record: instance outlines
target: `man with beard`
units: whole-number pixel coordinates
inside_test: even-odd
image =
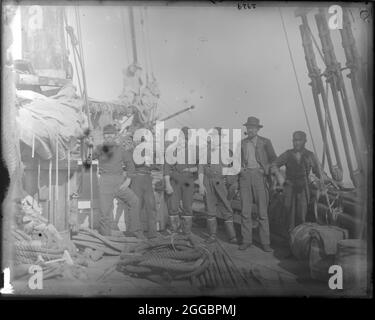
[[[258,209],[257,215],[257,219],[259,223],[259,236],[262,248],[266,252],[272,252],[270,245],[270,237],[268,215],[268,207],[269,199],[267,179],[270,175],[270,171],[271,163],[276,159],[276,155],[270,140],[258,135],[258,131],[263,127],[260,123],[259,119],[255,117],[248,117],[247,123],[243,123],[247,130],[247,137],[241,141],[241,157],[242,167],[239,178],[242,211],[241,212],[241,231],[243,238],[243,242],[238,249],[243,250],[252,247],[252,204],[255,203]]]
[[[320,178],[319,165],[314,153],[305,148],[306,140],[306,134],[302,131],[297,131],[293,133],[293,149],[288,150],[282,154],[273,162],[271,171],[275,174],[279,184],[284,193],[284,208],[287,219],[287,231],[291,232],[296,226],[305,222],[310,197],[309,180],[310,171]],[[286,168],[286,179],[278,169],[284,165]]]
[[[159,237],[157,230],[157,223],[156,225],[157,216],[156,201],[153,186],[153,179],[151,174],[153,170],[161,170],[160,166],[156,164],[149,164],[145,163],[139,164],[135,162],[131,155],[132,169],[128,171],[128,175],[132,180],[130,187],[135,193],[139,199],[141,227],[144,232],[148,231],[147,232],[147,237],[150,239]],[[144,142],[144,137],[139,141],[134,141],[133,139],[134,146],[139,143]]]
[[[123,146],[119,145],[115,140],[116,136],[116,128],[111,124],[104,126],[103,133],[104,141],[102,145],[96,147],[92,156],[93,159],[98,159],[99,165],[99,193],[100,211],[99,232],[103,235],[112,235],[117,228],[113,216],[113,199],[117,198],[124,202],[128,208],[129,212],[128,216],[130,221],[126,221],[127,225],[129,231],[134,233],[134,235],[140,238],[144,237],[140,227],[139,206],[139,200],[136,194],[129,187],[131,180],[124,171],[123,166],[128,171],[134,172],[134,165],[131,152],[125,150]]]
[[[180,203],[182,200],[182,232],[186,235],[190,235],[192,227],[193,210],[192,210],[194,190],[194,182],[197,178],[198,167],[197,167],[199,150],[194,145],[192,147],[197,149],[195,163],[189,164],[189,128],[184,126],[181,130],[181,135],[179,139],[184,146],[185,150],[185,159],[184,163],[177,163],[173,165],[166,163],[164,166],[165,189],[168,196],[167,201],[171,231],[176,234],[180,227]]]
[[[210,134],[210,140],[207,146],[207,164],[199,164],[198,171],[200,193],[205,196],[205,202],[207,210],[207,223],[209,234],[208,243],[212,243],[216,241],[217,225],[217,218],[218,212],[221,212],[224,219],[225,227],[229,242],[233,244],[237,243],[236,235],[233,222],[233,210],[228,199],[228,192],[225,179],[230,177],[223,176],[223,167],[229,167],[229,165],[225,165],[222,158],[221,146],[223,133],[221,127],[215,127],[214,134]],[[214,163],[212,154],[216,152],[219,159],[218,163]],[[232,179],[236,177],[230,176]]]

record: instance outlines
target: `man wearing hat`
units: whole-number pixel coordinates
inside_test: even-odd
[[[242,210],[241,213],[241,230],[243,242],[238,249],[245,250],[252,246],[252,205],[254,202],[257,206],[257,217],[259,224],[259,235],[261,244],[264,251],[268,252],[272,251],[270,244],[270,237],[268,215],[268,207],[269,199],[267,183],[267,178],[269,177],[271,164],[276,158],[274,149],[270,140],[264,137],[258,136],[258,131],[263,127],[260,123],[259,119],[255,117],[248,117],[247,121],[244,125],[247,131],[247,137],[241,141],[241,171],[239,175],[239,180]]]
[[[224,219],[225,229],[230,243],[237,243],[236,235],[233,222],[233,210],[230,203],[227,198],[228,197],[228,193],[226,185],[226,178],[223,174],[223,169],[225,166],[221,158],[221,137],[223,136],[221,127],[215,127],[214,134],[210,134],[210,140],[207,146],[207,164],[199,164],[198,170],[200,193],[205,196],[205,202],[207,210],[207,223],[209,234],[208,243],[216,242],[217,222],[217,216],[219,212]],[[211,153],[216,151],[219,155],[219,163],[216,164],[211,161]]]
[[[272,164],[272,172],[275,174],[280,186],[284,191],[284,212],[287,220],[286,223],[287,232],[291,232],[294,228],[296,226],[305,222],[308,205],[310,199],[309,176],[312,171],[318,178],[320,177],[319,164],[313,152],[310,151],[305,148],[306,141],[307,141],[305,132],[301,131],[297,131],[293,133],[293,149],[289,149],[278,157]],[[279,169],[282,165],[286,167],[286,177],[284,178]]]
[[[134,233],[136,237],[143,238],[143,234],[140,230],[139,205],[139,201],[137,196],[129,187],[131,180],[122,169],[125,165],[126,170],[133,171],[134,167],[131,153],[125,150],[123,146],[117,144],[115,140],[117,131],[113,124],[108,124],[103,129],[103,135],[104,141],[102,145],[97,146],[92,155],[92,159],[98,159],[99,165],[99,198],[101,214],[99,224],[99,232],[103,235],[112,235],[118,228],[113,217],[113,202],[114,198],[120,199],[127,205],[129,214],[129,221],[127,221],[128,230]]]
[[[184,139],[185,151],[185,162],[182,164],[178,163],[171,165],[166,162],[164,166],[164,175],[166,192],[168,196],[167,203],[169,214],[170,225],[172,232],[178,232],[180,225],[180,217],[179,215],[180,201],[182,201],[182,229],[183,233],[188,235],[191,233],[193,212],[192,209],[194,189],[195,189],[194,182],[197,178],[197,167],[198,159],[195,164],[189,164],[189,147],[188,143],[189,137],[189,128],[184,126],[181,130],[181,139]],[[198,156],[198,152],[195,154]]]

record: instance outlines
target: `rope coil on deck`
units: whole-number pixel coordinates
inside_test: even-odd
[[[123,252],[117,265],[117,270],[134,276],[145,277],[155,274],[167,274],[170,279],[188,279],[194,276],[201,274],[209,265],[210,258],[209,253],[198,246],[188,237],[178,235],[171,238],[152,241],[133,247],[132,252]]]
[[[14,256],[15,264],[21,264],[25,263],[27,264],[31,264],[36,262],[39,256],[43,258],[46,261],[57,259],[61,258],[63,254],[64,250],[55,249],[51,249],[46,247],[30,244],[19,242],[14,243]]]

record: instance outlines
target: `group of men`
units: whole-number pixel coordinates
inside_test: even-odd
[[[233,220],[233,210],[228,195],[228,190],[239,190],[241,202],[241,235],[242,241],[239,245],[240,250],[251,248],[253,244],[253,205],[255,203],[261,247],[265,252],[271,252],[268,213],[270,182],[273,175],[278,182],[278,188],[283,190],[285,195],[284,209],[287,213],[289,232],[298,224],[305,222],[309,197],[309,176],[311,171],[320,178],[319,165],[313,153],[305,148],[306,134],[300,130],[293,133],[293,148],[277,157],[270,140],[257,134],[262,127],[258,118],[250,116],[245,124],[247,137],[241,141],[241,169],[239,175],[227,176],[223,174],[224,163],[220,158],[219,163],[211,163],[209,151],[206,164],[200,164],[198,156],[195,162],[188,161],[188,128],[184,127],[181,131],[185,140],[185,162],[172,165],[167,163],[162,166],[140,165],[134,162],[131,149],[126,149],[116,141],[116,127],[108,124],[103,131],[104,143],[94,149],[93,158],[99,159],[99,192],[100,212],[99,231],[104,235],[110,235],[117,227],[117,222],[113,217],[113,198],[119,199],[128,207],[126,211],[126,222],[127,230],[140,238],[151,238],[159,236],[156,227],[156,203],[153,188],[151,171],[155,169],[163,170],[164,182],[169,218],[169,229],[173,232],[191,233],[193,214],[193,199],[196,182],[199,186],[199,191],[205,198],[209,236],[207,242],[216,242],[217,224],[217,215],[223,218],[228,241],[234,244],[238,243]],[[142,227],[140,215],[142,209],[148,222],[146,230]],[[207,146],[212,150],[220,147],[221,139],[217,145],[210,139]],[[287,167],[285,177],[279,169],[283,166]],[[221,137],[221,128],[217,127],[217,131]]]

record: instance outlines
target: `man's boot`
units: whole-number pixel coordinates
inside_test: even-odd
[[[170,228],[173,233],[177,233],[180,225],[180,219],[178,215],[171,215],[170,217],[169,215],[170,224]]]
[[[182,216],[183,223],[182,228],[183,234],[188,235],[192,234],[191,233],[192,225],[192,216]]]
[[[236,234],[235,232],[234,225],[232,220],[226,220],[225,223],[225,228],[228,236],[229,242],[229,243],[233,244],[237,244]]]
[[[207,224],[210,237],[205,241],[208,243],[212,243],[216,242],[217,223],[217,221],[216,217],[212,217],[207,219]]]

